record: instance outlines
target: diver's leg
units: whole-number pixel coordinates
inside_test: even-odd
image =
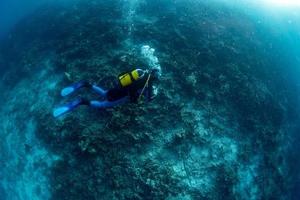
[[[90,101],[90,106],[97,108],[109,108],[123,104],[129,102],[129,97],[125,96],[127,97],[124,97],[118,100],[114,101]]]
[[[69,95],[79,89],[83,87],[90,87],[91,85],[86,81],[80,81],[78,82],[73,84],[63,89],[62,88],[61,95],[62,96],[64,96],[62,97]]]
[[[99,109],[110,108],[116,106],[121,105],[130,101],[130,98],[127,96],[115,101],[90,101],[83,99],[77,99],[72,102],[69,103],[60,107],[54,109],[53,114],[54,117],[58,117],[63,115],[73,110],[79,106],[82,105],[88,105],[95,108],[101,108]]]
[[[100,87],[96,85],[92,85],[91,87],[96,93],[105,98],[106,98],[107,94],[108,91],[103,89]]]
[[[83,87],[85,87],[92,88],[96,93],[105,98],[106,98],[107,92],[107,90],[105,90],[100,87],[96,85],[93,85],[89,83],[86,81],[80,81],[78,82],[73,84],[65,88],[61,91],[61,96],[64,96],[62,97],[69,95],[79,89]]]
[[[90,105],[90,102],[84,99],[78,98],[80,99],[77,99],[67,104],[54,109],[53,114],[54,117],[58,117],[63,115],[71,111],[77,107],[81,105]]]

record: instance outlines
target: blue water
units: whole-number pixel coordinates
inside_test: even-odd
[[[0,105],[0,200],[79,199],[246,199],[300,199],[299,125],[300,101],[300,6],[279,6],[261,1],[184,1],[154,0],[78,1],[17,1],[2,0],[0,4],[0,95],[2,101]],[[105,77],[115,76],[130,68],[145,65],[161,69],[161,85],[158,91],[159,97],[149,105],[134,105],[99,111],[90,108],[80,107],[65,117],[56,119],[52,116],[53,108],[68,100],[60,98],[60,91],[67,85],[82,78],[105,86]],[[80,90],[79,94],[94,98],[88,91]],[[69,94],[74,92],[66,88],[62,96]],[[58,110],[57,116],[65,110]],[[149,45],[148,52],[143,50]]]
[[[37,2],[37,1],[30,0],[22,1],[13,0],[11,1],[1,1],[0,12],[0,24],[1,22],[0,32],[1,36],[8,33],[11,28],[20,20],[25,16],[29,14],[35,9],[43,2],[41,1]]]

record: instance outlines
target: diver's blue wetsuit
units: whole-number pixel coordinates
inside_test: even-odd
[[[117,86],[109,90],[105,90],[100,87],[96,85],[92,85],[85,81],[81,81],[63,89],[61,92],[61,96],[67,96],[70,94],[83,87],[91,88],[94,91],[103,99],[105,99],[101,101],[97,100],[91,100],[91,101],[81,98],[77,99],[69,104],[56,108],[53,112],[54,117],[60,116],[72,110],[81,105],[88,105],[92,107],[102,109],[109,108],[120,105],[126,103],[133,102],[137,102],[141,94],[146,82],[146,74],[142,79],[135,82],[129,87],[124,88]],[[146,87],[144,89],[142,96],[144,96],[147,101],[151,101],[155,97],[153,85],[152,84],[156,77],[155,73],[150,72],[153,75]]]
[[[126,96],[114,101],[110,101],[106,99],[108,99],[108,95],[109,91],[103,89],[98,86],[94,85],[93,84],[91,88],[98,94],[106,100],[103,101],[93,100],[88,103],[88,105],[89,105],[96,108],[108,108],[123,104],[129,102],[129,96]]]

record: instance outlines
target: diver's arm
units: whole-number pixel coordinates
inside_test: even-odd
[[[149,83],[148,87],[147,85],[147,89],[145,95],[145,96],[148,101],[152,101],[155,97],[156,99],[156,97],[158,93],[158,87],[153,84],[153,80],[152,79]],[[156,82],[155,80],[154,82]]]

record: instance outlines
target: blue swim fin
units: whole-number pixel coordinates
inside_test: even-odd
[[[85,102],[84,101],[83,99],[78,99],[74,100],[75,101],[69,103],[69,104],[59,107],[55,109],[54,108],[53,115],[54,117],[58,117],[63,115],[66,114],[66,113],[71,111],[80,105],[81,105]]]
[[[75,91],[83,87],[89,86],[88,82],[84,81],[80,81],[80,82],[75,83],[63,89],[62,88],[61,95],[62,96],[64,97],[69,95]]]

